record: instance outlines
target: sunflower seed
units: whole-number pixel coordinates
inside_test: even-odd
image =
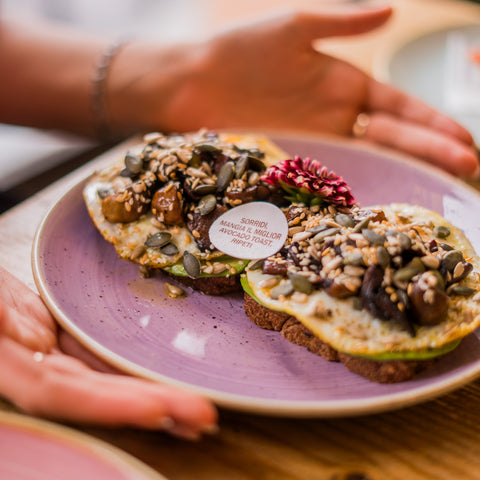
[[[177,298],[182,297],[185,295],[185,291],[181,288],[177,286],[173,285],[169,283],[165,283],[164,286],[165,290],[167,294],[170,298]]]

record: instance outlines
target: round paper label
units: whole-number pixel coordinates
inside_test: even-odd
[[[209,230],[210,241],[217,249],[226,254],[239,259],[261,259],[273,255],[282,248],[287,237],[288,231],[288,224],[285,216],[281,209],[271,203],[263,202],[251,202],[230,209],[215,220]]]

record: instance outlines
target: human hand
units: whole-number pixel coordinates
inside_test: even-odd
[[[118,65],[112,75],[114,91],[142,93],[143,97],[132,102],[139,109],[137,124],[144,122],[145,128],[178,131],[195,130],[203,126],[210,128],[257,128],[334,134],[350,136],[358,113],[365,112],[369,115],[369,124],[362,137],[371,142],[398,149],[431,162],[457,175],[467,176],[478,174],[478,161],[472,146],[472,137],[467,131],[451,119],[406,94],[375,80],[351,65],[315,50],[312,45],[315,40],[332,36],[353,35],[371,30],[385,22],[392,12],[389,6],[375,9],[350,9],[342,13],[327,13],[311,12],[286,14],[227,31],[201,43],[171,52],[172,62],[162,61],[166,69],[155,68],[156,49],[148,51],[141,45],[132,44],[117,59]],[[159,94],[159,86],[165,84],[165,71],[175,79],[175,88],[167,89],[169,95]],[[118,120],[121,110],[117,101],[111,97],[113,118]],[[122,114],[123,121],[135,121],[131,110]],[[125,70],[132,56],[136,56],[135,69]]]
[[[172,386],[163,385],[132,377],[93,370],[83,362],[62,352],[59,347],[56,323],[38,295],[37,295],[17,279],[0,267],[0,358],[2,365],[0,376],[0,394],[28,413],[56,419],[83,423],[113,426],[124,425],[163,430],[183,438],[196,439],[203,433],[215,432],[217,416],[215,408],[204,398]]]

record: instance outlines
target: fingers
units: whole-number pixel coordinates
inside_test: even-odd
[[[7,338],[0,338],[0,358],[2,362],[2,371],[0,375],[0,393],[21,408],[30,413],[47,417],[76,422],[112,426],[134,426],[143,428],[164,430],[184,438],[196,439],[203,433],[209,433],[215,430],[217,418],[217,412],[211,403],[198,395],[184,391],[175,387],[163,385],[132,377],[102,373],[91,370],[80,361],[62,354],[44,355],[40,362],[34,360],[33,352]]]
[[[400,118],[384,113],[376,113],[370,115],[370,122],[365,134],[366,138],[380,144],[403,151],[417,157],[422,158],[453,174],[466,177],[478,175],[479,164],[476,154],[469,144],[464,143],[454,136],[445,133],[440,129],[436,129],[417,123],[407,122]]]
[[[34,318],[26,316],[15,309],[5,304],[0,299],[0,330],[1,334],[12,339],[28,348],[44,352],[49,352],[56,344],[55,327],[48,328]]]
[[[303,13],[298,13],[290,17],[290,21],[292,21],[302,42],[310,43],[316,39],[334,36],[346,36],[359,34],[368,32],[384,24],[392,14],[392,8],[387,6],[372,8],[373,7],[342,6],[342,9],[336,9],[329,12],[323,8],[321,13],[315,13],[311,12]]]

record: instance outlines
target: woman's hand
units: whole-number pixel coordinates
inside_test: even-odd
[[[454,121],[417,100],[391,87],[378,82],[351,65],[315,50],[312,45],[315,40],[332,36],[353,35],[369,31],[384,23],[392,13],[389,7],[374,9],[356,9],[334,14],[311,12],[286,14],[227,31],[199,44],[174,48],[160,57],[157,49],[134,43],[126,47],[116,60],[112,70],[112,94],[109,99],[114,123],[131,121],[148,129],[186,131],[201,128],[252,128],[340,134],[349,137],[359,112],[367,112],[370,122],[364,133],[364,139],[421,157],[455,174],[467,176],[477,174],[478,161],[472,146],[472,136]],[[166,89],[166,75],[175,83]],[[130,103],[130,108],[122,111],[123,102]],[[139,112],[132,111],[135,105]]]
[[[136,378],[93,370],[82,361],[61,352],[58,345],[56,325],[48,310],[38,296],[4,269],[0,268],[0,359],[2,366],[0,376],[0,394],[28,413],[67,421],[113,426],[129,425],[143,428],[164,430],[187,439],[196,439],[203,433],[213,433],[216,427],[217,412],[210,402],[196,395],[171,386],[163,385]]]

